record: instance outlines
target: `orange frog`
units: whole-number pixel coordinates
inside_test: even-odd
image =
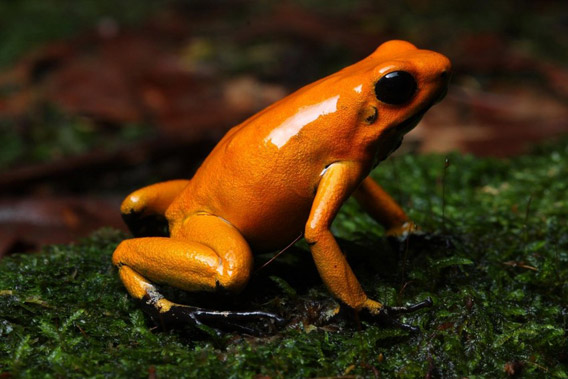
[[[155,184],[133,192],[122,202],[121,211],[134,234],[143,229],[143,220],[153,216],[165,216],[169,225],[169,236],[155,236],[125,240],[114,250],[113,261],[128,292],[163,318],[174,321],[187,320],[196,323],[225,318],[244,320],[266,317],[280,322],[279,316],[263,312],[219,312],[173,303],[162,296],[153,283],[165,284],[188,291],[214,291],[222,289],[239,293],[246,285],[253,269],[253,252],[281,249],[303,233],[322,280],[332,294],[344,304],[356,310],[366,310],[375,315],[413,310],[429,305],[428,301],[411,307],[389,308],[367,297],[329,229],[343,202],[353,195],[371,215],[393,235],[403,235],[414,228],[403,211],[387,193],[368,176],[371,170],[399,146],[405,133],[414,128],[427,110],[446,95],[451,65],[447,58],[435,52],[419,49],[407,42],[394,40],[384,43],[365,59],[302,88],[265,109],[230,130],[207,157],[191,180],[175,180]]]

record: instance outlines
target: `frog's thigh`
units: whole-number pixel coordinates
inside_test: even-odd
[[[156,214],[164,215],[167,208],[178,194],[189,184],[189,180],[171,180],[150,185],[137,190],[128,195],[121,204],[121,214],[128,214],[133,213]]]
[[[154,237],[133,239],[124,241],[117,247],[113,256],[113,263],[119,267],[121,278],[128,290],[134,297],[141,298],[148,292],[147,283],[138,279],[134,274],[151,281],[166,284],[189,291],[213,291],[220,286],[230,291],[240,291],[247,283],[252,267],[252,255],[247,243],[233,227],[217,217],[208,216],[213,219],[206,222],[190,222],[192,229],[204,227],[206,230],[195,230],[195,236],[198,240],[191,239],[188,229],[184,235],[177,238]],[[126,266],[130,270],[122,270]]]
[[[174,237],[198,242],[208,247],[217,254],[220,259],[220,263],[216,270],[218,284],[226,289],[237,292],[243,289],[248,282],[253,266],[253,256],[250,248],[246,240],[236,228],[227,221],[214,215],[206,214],[197,214],[187,218],[183,223],[181,228],[175,231]]]

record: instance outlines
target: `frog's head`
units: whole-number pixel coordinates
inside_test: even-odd
[[[436,52],[418,49],[408,42],[395,40],[387,42],[378,47],[368,58],[353,66],[358,66],[352,73],[360,87],[355,87],[355,91],[360,91],[358,118],[360,137],[368,141],[374,141],[373,148],[378,153],[377,160],[383,160],[399,146],[404,135],[416,126],[428,109],[446,95],[451,68],[450,61],[444,56]]]

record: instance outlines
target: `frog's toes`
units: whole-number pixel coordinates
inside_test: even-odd
[[[158,320],[164,326],[171,326],[192,325],[201,329],[211,330],[219,336],[225,331],[233,331],[260,336],[274,332],[276,328],[284,326],[286,320],[273,313],[258,311],[222,311],[205,309],[197,307],[171,303],[166,307],[161,307],[157,304],[150,304],[145,302],[145,309],[153,318]]]
[[[397,315],[401,314],[412,313],[424,308],[428,308],[433,305],[433,301],[430,296],[426,298],[426,299],[418,303],[406,306],[396,307],[384,307],[383,310],[388,312],[392,315]]]
[[[419,227],[415,223],[411,221],[407,221],[401,225],[393,227],[387,230],[386,235],[390,237],[394,237],[404,239],[411,235],[415,234],[419,234],[423,233]]]

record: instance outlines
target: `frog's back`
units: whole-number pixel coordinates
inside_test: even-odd
[[[335,133],[327,133],[329,123],[337,123],[336,116],[340,95],[323,93],[318,98],[310,90],[317,82],[279,101],[230,130],[217,145],[202,164],[187,187],[168,210],[168,217],[175,224],[188,215],[204,211],[222,217],[238,228],[249,242],[262,248],[277,247],[288,242],[301,233],[307,220],[321,173],[328,164],[341,158],[342,150],[333,151],[333,139],[342,138]]]

